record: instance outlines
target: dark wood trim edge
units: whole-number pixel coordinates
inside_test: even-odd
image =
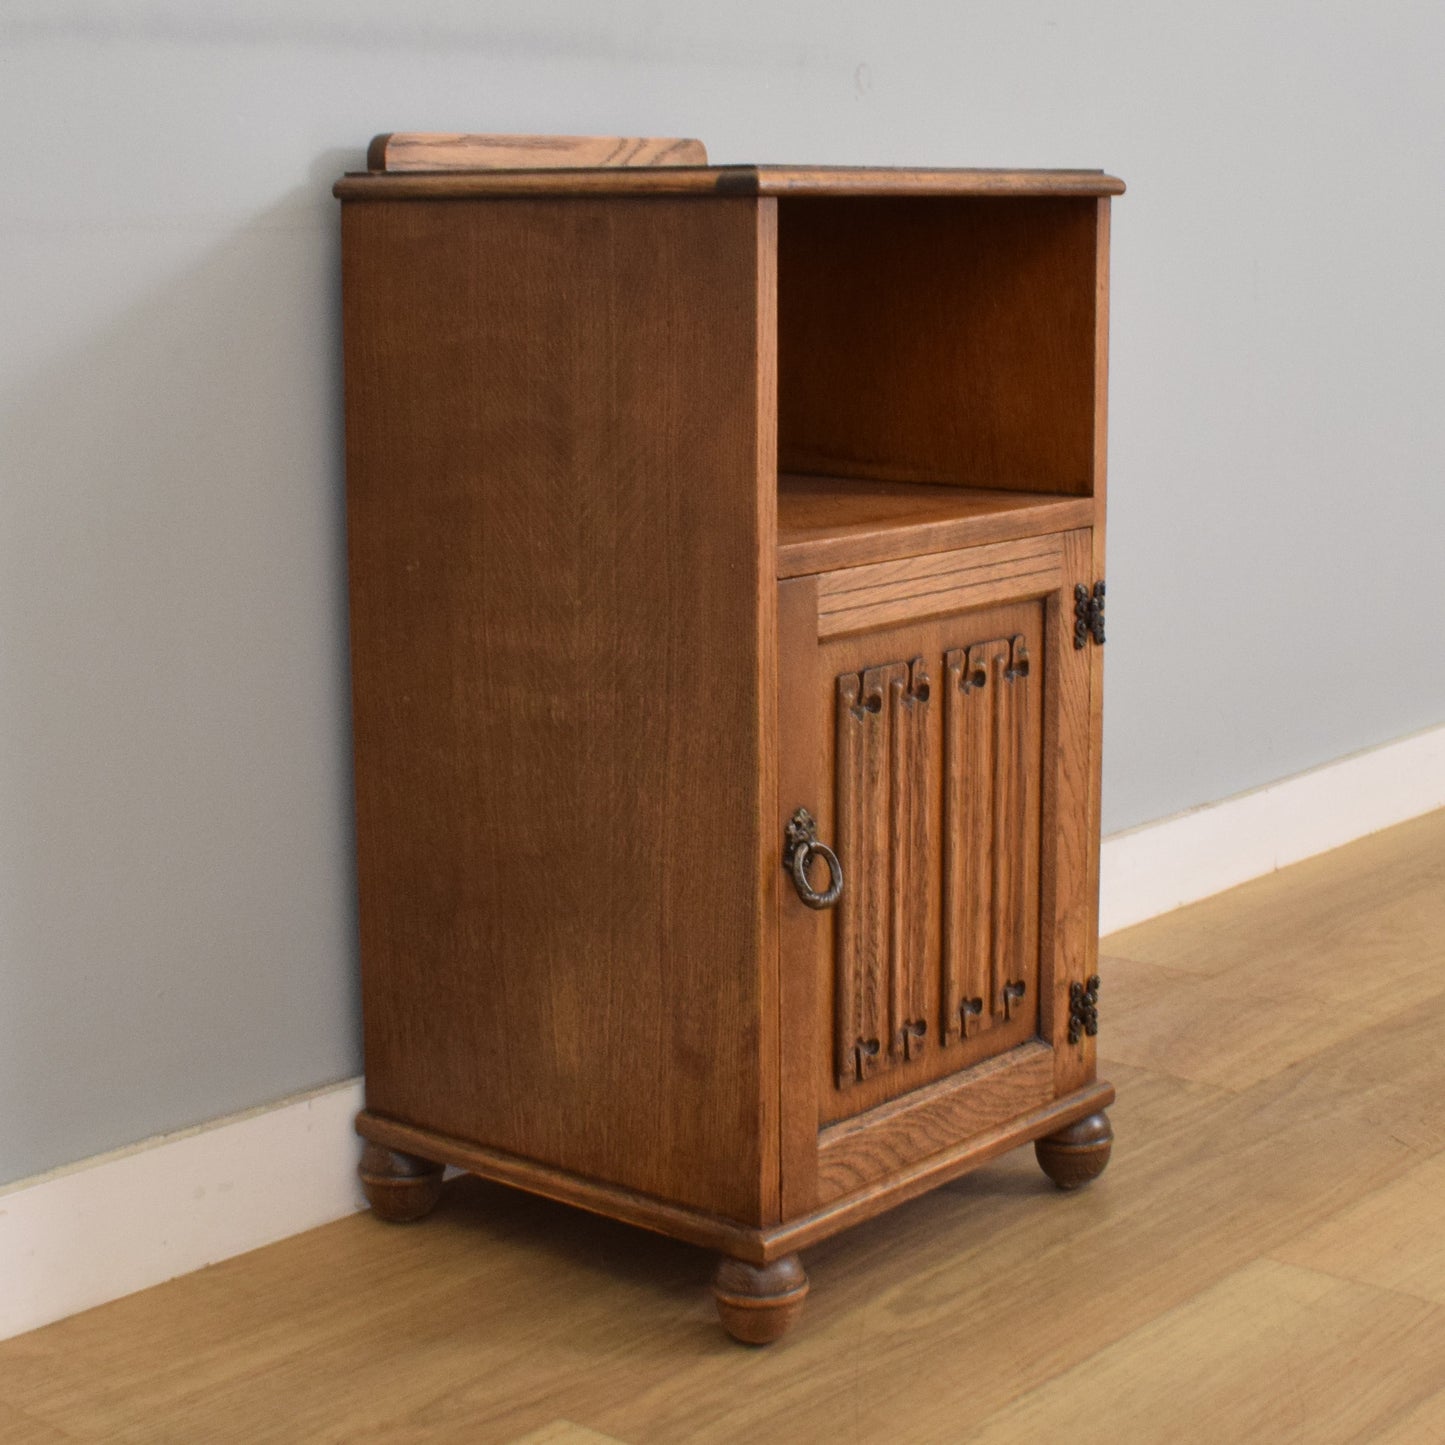
[[[332,193],[343,200],[436,199],[518,195],[629,195],[674,194],[799,197],[841,195],[909,196],[940,195],[1010,196],[1109,196],[1123,193],[1123,182],[1100,171],[1020,171],[973,169],[921,169],[725,165],[717,166],[595,167],[438,172],[348,173],[335,183]]]

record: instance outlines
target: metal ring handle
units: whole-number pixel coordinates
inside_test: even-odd
[[[835,905],[842,893],[843,877],[839,860],[831,848],[819,841],[809,841],[794,851],[791,867],[793,881],[802,902],[810,908],[820,910]],[[830,879],[826,891],[820,893],[812,887],[808,877],[809,866],[815,857],[822,857],[827,867]]]
[[[843,889],[843,872],[837,856],[828,846],[817,839],[815,822],[805,808],[799,808],[790,819],[785,832],[784,865],[790,872],[799,897],[806,906],[815,909],[826,909],[837,903]],[[828,869],[829,884],[825,892],[819,892],[812,887],[808,873],[814,857],[821,857]]]

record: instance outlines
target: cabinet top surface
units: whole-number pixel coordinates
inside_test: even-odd
[[[348,174],[335,184],[334,193],[343,200],[477,198],[526,195],[595,196],[695,195],[700,196],[1110,196],[1124,193],[1124,182],[1099,170],[1037,170],[741,165],[703,166],[593,167],[572,169],[429,171]]]

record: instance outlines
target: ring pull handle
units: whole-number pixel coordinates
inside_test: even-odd
[[[837,903],[843,888],[843,874],[838,858],[831,848],[817,839],[815,821],[805,808],[798,808],[786,826],[783,865],[788,870],[801,901],[808,907],[819,910],[831,907]],[[814,889],[809,878],[809,870],[814,858],[821,858],[828,871],[828,887],[823,893]]]

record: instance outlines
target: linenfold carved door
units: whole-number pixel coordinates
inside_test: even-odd
[[[780,902],[785,1069],[793,1081],[809,1073],[810,1118],[784,1121],[784,1162],[809,1156],[803,1135],[811,1127],[816,1158],[793,1169],[792,1197],[827,1198],[843,1189],[799,1185],[854,1117],[875,1109],[899,1113],[920,1089],[937,1109],[944,1080],[974,1071],[1011,1090],[1009,1108],[1045,1102],[1079,1065],[1072,1057],[1055,1060],[1068,981],[1089,966],[1087,887],[1061,894],[1060,855],[1083,854],[1088,825],[1088,665],[1073,647],[1069,553],[1087,554],[1069,533],[826,573],[780,583],[780,813],[807,807],[822,841],[835,851],[844,880],[838,902],[826,911],[803,908],[787,885]],[[954,1112],[974,1110],[983,1129],[991,1109],[983,1090],[971,1103],[960,1090]]]
[[[831,959],[822,982],[832,995],[831,1102],[823,1120],[854,1113],[928,1079],[1034,1037],[1038,1021],[1038,883],[1041,717],[1033,657],[1041,651],[1042,603],[1028,602],[827,640],[819,647],[820,682],[833,693],[832,835],[846,883],[834,913]]]

